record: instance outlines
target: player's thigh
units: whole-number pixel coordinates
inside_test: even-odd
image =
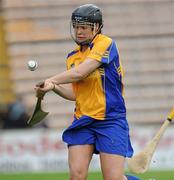
[[[74,172],[79,171],[87,171],[89,166],[90,161],[91,161],[94,150],[94,146],[92,145],[71,145],[70,147],[69,145],[68,152],[68,158],[70,171]]]
[[[100,152],[100,157],[101,167],[104,179],[106,180],[110,179],[109,180],[115,179],[116,180],[116,179],[120,180],[120,179],[122,180],[123,179],[124,171],[125,157],[119,155],[113,154],[111,154]]]

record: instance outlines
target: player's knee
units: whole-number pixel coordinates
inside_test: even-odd
[[[70,180],[85,180],[87,176],[87,169],[79,167],[75,167],[77,168],[74,167],[72,168],[70,168]]]
[[[70,173],[70,180],[85,180],[87,176],[88,175],[81,171],[76,171],[72,173]]]

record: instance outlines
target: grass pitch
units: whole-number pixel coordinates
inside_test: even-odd
[[[67,173],[41,173],[21,174],[2,174],[1,172],[0,176],[0,180],[68,180],[69,178]],[[151,171],[146,173],[138,175],[141,179],[142,180],[172,180],[174,176],[174,171]],[[102,180],[102,176],[100,172],[91,172],[90,174],[89,172],[88,180]]]

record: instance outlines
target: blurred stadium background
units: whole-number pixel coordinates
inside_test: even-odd
[[[130,124],[133,143],[136,152],[142,149],[148,141],[152,138],[154,134],[166,117],[171,108],[174,107],[174,19],[174,0],[109,0],[105,1],[101,0],[84,0],[81,2],[77,0],[0,0],[0,174],[0,178],[8,179],[1,174],[17,172],[39,172],[48,171],[55,172],[67,171],[66,153],[65,146],[61,141],[61,134],[63,130],[72,121],[74,104],[50,93],[45,98],[43,102],[43,110],[51,112],[43,123],[31,129],[26,127],[25,121],[32,112],[36,100],[33,88],[36,83],[65,69],[65,61],[67,53],[74,47],[74,43],[71,39],[69,31],[69,25],[71,13],[77,6],[87,3],[92,3],[97,5],[102,8],[104,19],[104,27],[103,32],[116,40],[117,44],[125,71],[125,96],[127,107],[127,116]],[[172,124],[167,130],[157,150],[150,170],[162,171],[163,170],[169,170],[174,171],[173,163],[174,163],[173,151],[174,147],[174,139],[173,134],[174,128]],[[36,71],[32,72],[28,70],[26,64],[29,59],[34,59],[38,61],[39,67]],[[95,171],[99,170],[98,160],[95,156],[91,167],[91,171]],[[173,175],[164,179],[171,180]],[[143,176],[145,180],[150,178]],[[157,176],[153,175],[154,180]]]

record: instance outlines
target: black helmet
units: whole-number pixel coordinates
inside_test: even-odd
[[[86,4],[81,6],[80,6],[76,9],[73,11],[72,16],[71,18],[72,22],[86,22],[95,23],[99,23],[100,26],[104,25],[103,24],[102,16],[102,12],[101,12],[100,8],[95,5],[91,4]]]

